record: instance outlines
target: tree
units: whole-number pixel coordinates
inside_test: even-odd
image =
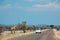
[[[3,29],[2,31],[3,27],[0,27],[0,36],[3,31]]]
[[[36,30],[36,26],[34,24],[33,26],[33,30]]]
[[[17,30],[21,30],[22,28],[21,29],[21,25],[22,24],[18,23],[16,29]]]
[[[25,29],[26,31],[26,21],[23,21],[21,25],[22,25],[22,29],[24,33],[26,33]]]
[[[50,26],[53,30],[54,26],[54,25],[50,25]]]

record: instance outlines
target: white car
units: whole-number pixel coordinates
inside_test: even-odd
[[[40,29],[36,29],[35,32],[37,33],[41,33],[41,30]]]

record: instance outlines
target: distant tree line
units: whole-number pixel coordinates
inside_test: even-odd
[[[16,29],[17,30],[22,30],[25,34],[27,29],[28,30],[32,31],[33,29],[33,31],[37,29],[35,28],[41,28],[41,30],[44,29],[54,29],[54,28],[58,30],[60,30],[60,27],[56,27],[53,25],[41,26],[37,26],[33,25],[31,26],[27,26],[27,22],[25,21],[24,20],[21,24],[19,23],[15,25],[11,25],[7,26],[8,25],[1,25],[0,23],[0,34],[4,31],[11,31],[11,34],[13,30],[15,34]]]

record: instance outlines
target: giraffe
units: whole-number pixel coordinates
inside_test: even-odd
[[[11,27],[11,33],[15,33],[16,27],[18,26],[14,25],[16,26]]]

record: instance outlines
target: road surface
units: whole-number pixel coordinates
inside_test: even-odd
[[[19,37],[11,39],[9,40],[56,40],[54,37],[54,35],[53,30],[48,30],[46,31],[45,31],[40,34],[38,34],[34,33],[30,35]]]

